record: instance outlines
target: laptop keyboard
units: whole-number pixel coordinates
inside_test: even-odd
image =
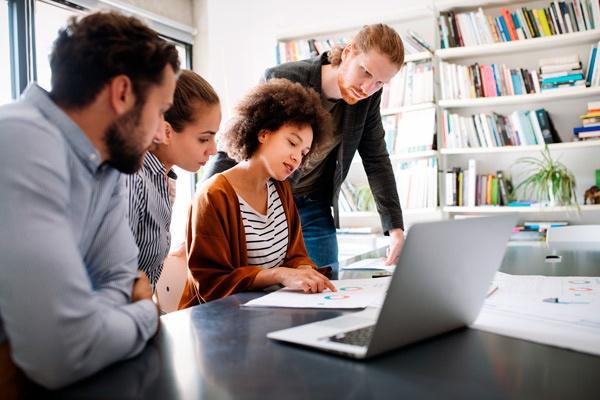
[[[347,344],[359,346],[367,346],[373,333],[375,325],[371,325],[364,328],[359,329],[337,334],[329,338],[330,341]]]

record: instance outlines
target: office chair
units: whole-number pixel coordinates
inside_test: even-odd
[[[600,251],[600,225],[574,225],[568,226],[552,227],[548,229],[546,237],[546,242],[549,248],[556,250],[581,250]]]

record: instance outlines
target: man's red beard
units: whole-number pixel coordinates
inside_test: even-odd
[[[347,104],[352,105],[356,104],[359,101],[363,99],[364,98],[359,98],[355,97],[350,89],[344,85],[342,74],[340,73],[337,80],[338,86],[340,90],[341,96],[342,98]]]

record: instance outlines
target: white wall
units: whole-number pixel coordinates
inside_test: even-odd
[[[164,17],[190,26],[195,26],[195,22],[193,18],[192,5],[192,0],[167,0],[169,1],[161,0],[120,0],[120,1]]]
[[[247,90],[256,84],[265,69],[275,64],[275,48],[277,39],[287,37],[326,31],[345,30],[371,23],[391,21],[400,18],[410,10],[426,6],[431,1],[389,0],[309,0],[298,1],[263,0],[194,0],[194,24],[198,30],[194,51],[194,68],[213,84],[221,97],[226,118],[231,108]]]

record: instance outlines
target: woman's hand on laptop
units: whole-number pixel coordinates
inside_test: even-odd
[[[322,274],[311,268],[296,268],[278,267],[276,273],[277,279],[282,285],[291,289],[302,290],[306,293],[320,293],[329,288],[333,292],[337,291],[336,287]]]

